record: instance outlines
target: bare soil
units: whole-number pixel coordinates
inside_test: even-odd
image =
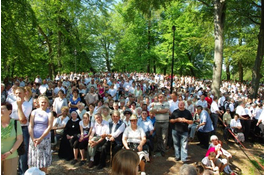
[[[231,153],[233,157],[230,163],[231,169],[235,171],[239,174],[246,175],[255,175],[264,174],[263,168],[259,167],[259,170],[253,165],[249,159],[254,160],[260,160],[264,159],[264,144],[247,142],[243,143],[246,149],[233,142],[233,140],[228,140],[231,141],[227,143],[223,143],[223,148],[227,150]],[[170,148],[167,152],[165,157],[162,157],[159,153],[151,157],[151,161],[146,164],[146,171],[147,175],[173,175],[179,174],[179,170],[183,163],[177,162],[174,158],[174,150]],[[97,170],[96,167],[89,169],[87,165],[83,165],[82,167],[78,166],[78,163],[74,166],[70,164],[70,162],[60,159],[58,157],[57,153],[54,153],[52,166],[50,166],[48,170],[50,175],[61,175],[59,174],[68,175],[92,175],[97,174],[101,175],[110,174],[110,168],[106,167],[101,170]],[[189,153],[190,164],[201,161],[205,154],[207,150],[200,147],[196,145],[200,142],[189,142],[188,155]],[[219,138],[223,138],[221,136],[218,135]]]

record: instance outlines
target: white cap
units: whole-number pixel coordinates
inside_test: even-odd
[[[210,141],[214,140],[218,140],[218,137],[216,135],[212,135],[210,138]]]

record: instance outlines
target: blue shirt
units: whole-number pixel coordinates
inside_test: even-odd
[[[146,119],[144,122],[142,119],[141,117],[138,121],[137,125],[143,129],[145,133],[146,132],[154,130],[154,128],[151,120],[150,119]]]
[[[200,124],[205,122],[205,125],[199,127],[198,131],[203,132],[210,132],[214,130],[211,119],[209,114],[206,110],[202,110],[202,112],[200,114]]]
[[[151,121],[154,127],[154,125],[156,120],[155,121],[155,117],[154,116],[152,120],[149,115],[147,118],[147,119],[151,120]]]

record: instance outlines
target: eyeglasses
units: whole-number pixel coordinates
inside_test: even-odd
[[[163,96],[159,96],[158,98],[163,98]]]
[[[148,113],[141,113],[146,115]]]

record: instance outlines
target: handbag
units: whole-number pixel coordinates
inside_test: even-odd
[[[25,152],[24,139],[21,144],[18,148],[17,150],[18,154],[18,155],[22,155],[26,153]],[[16,138],[17,136],[17,120],[15,120],[15,124]]]

